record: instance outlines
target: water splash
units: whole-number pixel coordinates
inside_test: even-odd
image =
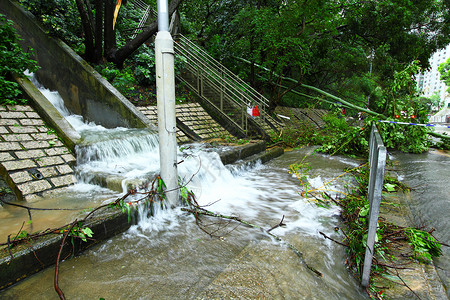
[[[298,180],[287,175],[287,168],[278,170],[273,165],[270,169],[261,164],[244,167],[225,167],[221,161],[218,153],[219,149],[208,148],[203,144],[198,143],[184,146],[178,150],[178,169],[180,182],[195,193],[198,203],[210,210],[227,215],[238,215],[251,221],[274,222],[280,219],[282,215],[288,214],[291,219],[289,227],[277,229],[278,234],[299,230],[308,235],[315,235],[320,230],[326,230],[325,219],[335,215],[338,211],[319,208],[300,197]],[[159,172],[159,151],[157,135],[149,130],[120,128],[108,129],[91,122],[85,122],[81,116],[70,114],[57,93],[40,88],[81,134],[83,142],[77,148],[77,175],[84,188],[88,188],[93,183],[115,179],[119,181],[123,194],[129,187],[129,182],[137,179],[146,181]],[[141,232],[156,230],[155,219],[164,216],[150,216],[142,211],[138,227]],[[326,177],[316,176],[310,179],[314,185],[321,185]],[[177,213],[164,212],[166,220],[177,217]],[[344,160],[336,163],[354,165],[353,161]],[[328,157],[318,156],[320,160],[331,161]]]

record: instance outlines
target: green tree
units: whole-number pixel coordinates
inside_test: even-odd
[[[438,67],[438,71],[440,72],[440,78],[445,84],[448,87],[447,91],[450,92],[450,58],[448,58],[446,62],[441,63]]]
[[[31,54],[24,52],[20,45],[18,44],[19,38],[13,26],[13,22],[7,19],[0,13],[0,104],[14,104],[18,102],[24,102],[25,100],[17,98],[21,93],[19,86],[12,77],[12,74],[16,74],[23,77],[23,72],[28,69],[32,72],[36,71],[37,67],[36,62],[30,59]]]
[[[280,88],[281,78],[272,74],[280,74],[328,91],[351,100],[360,105],[369,103],[371,109],[381,111],[385,108],[381,91],[387,86],[395,71],[400,71],[415,58],[423,68],[428,67],[428,59],[432,53],[449,42],[449,2],[441,0],[401,0],[361,1],[354,0],[338,1],[286,1],[282,2],[269,0],[247,1],[227,0],[208,5],[208,1],[186,2],[182,6],[184,30],[191,30],[191,35],[207,48],[210,53],[246,79],[256,88],[267,93],[271,99],[273,108],[287,96],[286,89]],[[260,80],[258,72],[253,65],[237,62],[236,57],[264,66],[272,71],[264,81]],[[299,96],[290,96],[296,102],[310,102]],[[296,88],[295,84],[282,82],[290,88]]]
[[[82,36],[83,43],[83,47],[76,47],[83,52],[82,55],[88,62],[95,63],[100,63],[104,59],[115,64],[120,67],[122,67],[126,59],[130,57],[137,49],[151,38],[158,30],[156,21],[149,24],[135,37],[131,39],[127,38],[140,21],[136,17],[142,13],[134,10],[126,1],[122,1],[121,11],[117,20],[117,25],[113,27],[114,12],[116,7],[117,0],[21,0],[22,5],[32,12],[46,27],[50,33],[59,37],[73,45],[71,42],[79,42]],[[169,13],[172,14],[180,4],[182,0],[171,0],[169,7]],[[130,20],[135,21],[131,26],[133,28],[124,28],[131,24]],[[123,29],[122,33],[118,34],[117,29]]]
[[[429,101],[423,101],[423,98],[419,97],[416,87],[415,76],[419,70],[419,65],[418,61],[414,61],[403,70],[395,72],[392,80],[389,81],[384,94],[384,110],[389,120],[416,123],[425,123],[428,121],[429,105]],[[380,123],[380,133],[386,147],[398,149],[405,152],[421,153],[428,150],[431,142],[427,134],[431,129],[426,127],[402,125],[386,123]]]
[[[438,92],[435,92],[429,99],[430,106],[430,110],[433,109],[435,109],[439,111],[443,106],[444,105],[444,101],[443,100],[442,101]]]

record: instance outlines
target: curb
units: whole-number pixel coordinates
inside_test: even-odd
[[[55,264],[58,252],[61,246],[63,236],[60,234],[51,234],[50,236],[44,237],[33,242],[29,246],[13,248],[11,251],[14,257],[11,256],[6,248],[1,249],[0,256],[0,290],[20,281],[21,280],[50,266]],[[96,240],[89,240],[85,243],[79,239],[74,239],[73,245],[68,238],[61,253],[61,257],[66,257],[71,255],[77,255],[88,248],[104,240],[112,237],[127,230],[131,225],[128,221],[128,215],[112,208],[107,208],[100,212],[102,213],[84,224],[94,232],[93,236]]]

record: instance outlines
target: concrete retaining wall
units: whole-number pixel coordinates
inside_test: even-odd
[[[29,245],[18,246],[11,248],[11,253],[5,248],[1,249],[0,254],[0,290],[5,288],[45,268],[55,264],[59,249],[63,238],[61,234],[52,234],[35,241],[31,241]],[[89,247],[125,231],[130,227],[127,214],[117,209],[105,208],[101,213],[85,224],[88,227],[94,232],[93,236],[94,240],[87,240],[87,243],[75,238],[73,245],[71,242],[71,236],[67,239],[61,254],[62,259],[72,254],[76,255]]]
[[[87,63],[63,42],[48,36],[37,23],[33,15],[26,11],[15,2],[8,0],[1,0],[0,5],[0,13],[4,14],[15,23],[16,30],[22,38],[21,43],[26,50],[32,47],[36,61],[41,68],[36,73],[40,82],[48,88],[59,92],[69,110],[99,124],[109,128],[117,126],[139,128],[147,127],[154,128],[152,124],[124,97]]]

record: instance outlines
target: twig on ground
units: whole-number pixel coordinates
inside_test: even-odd
[[[193,214],[198,217],[199,214],[208,216],[215,217],[232,220],[241,223],[250,227],[258,229],[272,237],[279,242],[284,244],[295,253],[305,267],[320,277],[323,277],[323,274],[308,264],[304,261],[303,254],[291,244],[283,240],[279,237],[259,226],[246,221],[236,216],[229,216],[215,213],[204,209],[198,206],[198,207],[193,204],[194,208],[182,208],[183,211],[189,212]]]
[[[54,286],[55,290],[59,296],[61,300],[65,300],[65,298],[64,294],[60,288],[59,289],[58,278],[59,268],[59,264],[61,253],[65,243],[66,238],[70,232],[77,222],[77,220],[75,220],[64,234],[58,253],[56,261],[55,269],[54,282]]]
[[[285,226],[287,225],[283,223],[284,218],[285,216],[283,215],[281,220],[278,224],[267,230],[267,232],[269,232],[276,228]]]
[[[323,237],[324,235],[324,238],[328,239],[342,246],[347,247],[349,246],[337,241],[323,233],[324,232],[319,232]]]

